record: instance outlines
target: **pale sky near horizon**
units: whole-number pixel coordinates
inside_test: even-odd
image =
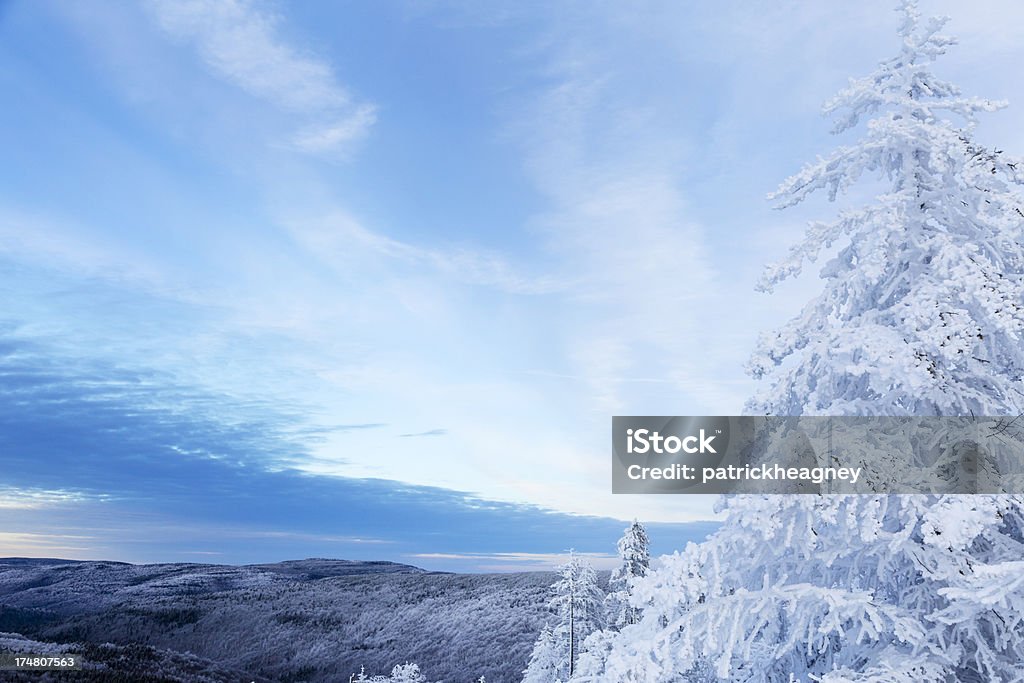
[[[5,161],[0,172],[0,360],[4,381],[0,433],[0,555],[261,561],[328,547],[339,556],[454,561],[444,567],[509,568],[541,565],[572,544],[594,553],[623,519],[671,523],[713,519],[711,500],[682,496],[613,496],[610,491],[610,417],[616,414],[737,415],[756,386],[742,370],[759,332],[783,324],[816,289],[815,271],[769,296],[752,291],[763,264],[782,257],[810,219],[835,213],[825,201],[776,213],[764,196],[800,166],[852,137],[832,138],[820,104],[899,49],[894,2],[585,3],[146,1],[118,3],[0,1],[0,142]],[[922,12],[951,15],[947,30],[961,41],[935,68],[970,94],[1010,101],[1010,108],[981,118],[978,139],[1024,156],[1024,83],[1018,76],[1024,8],[1019,2],[922,2]],[[583,540],[560,539],[559,528],[579,530]],[[156,549],[161,533],[168,534],[166,558]]]

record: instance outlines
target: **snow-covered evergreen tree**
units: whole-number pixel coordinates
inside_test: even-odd
[[[771,414],[1013,415],[1020,414],[1024,315],[1024,216],[1019,192],[1024,165],[973,142],[974,115],[997,105],[967,98],[931,73],[931,63],[954,42],[940,34],[943,19],[922,20],[913,1],[901,2],[903,50],[825,106],[838,117],[837,131],[851,128],[870,115],[865,138],[794,175],[775,195],[785,207],[824,187],[832,198],[866,172],[878,172],[890,185],[874,204],[841,214],[835,222],[815,224],[785,262],[769,269],[765,288],[794,273],[836,241],[849,240],[823,271],[825,291],[783,330],[762,340],[751,364],[752,374],[770,379],[768,389],[748,404],[749,411]],[[634,582],[634,601],[648,604],[639,623],[623,628],[600,661],[590,662],[575,680],[628,681],[793,681],[907,683],[923,681],[1024,681],[1024,496],[849,495],[821,496],[727,496],[719,506],[727,515],[721,529],[704,543],[663,559],[661,568]]]
[[[955,41],[939,34],[945,19],[920,20],[915,1],[902,3],[902,51],[867,77],[856,81],[825,105],[825,112],[836,115],[835,133],[846,131],[871,115],[861,139],[804,168],[771,195],[781,208],[795,205],[820,188],[833,200],[868,171],[882,176],[888,187],[869,205],[841,212],[835,220],[811,224],[805,237],[781,263],[769,267],[759,287],[767,291],[814,260],[822,250],[846,238],[850,242],[824,267],[825,290],[785,327],[761,338],[748,369],[755,378],[769,378],[769,388],[747,404],[751,413],[775,415],[849,414],[854,415],[1018,415],[1024,405],[1024,242],[1021,238],[1024,206],[1018,187],[1024,183],[1024,165],[998,151],[984,148],[972,140],[976,113],[998,109],[1002,104],[962,96],[957,87],[934,76],[930,64]],[[796,353],[797,362],[784,370],[781,363]]]
[[[574,673],[582,642],[592,633],[604,627],[603,608],[604,594],[599,585],[596,573],[587,561],[570,551],[570,558],[559,570],[559,578],[552,587],[553,597],[548,604],[558,619],[552,635],[563,660],[565,681]]]
[[[534,645],[527,667],[524,671],[523,683],[551,683],[556,680],[568,678],[568,650],[560,643],[556,642],[553,630],[546,623]]]
[[[605,601],[606,611],[606,623],[608,627],[617,629],[638,622],[641,610],[630,603],[632,581],[647,574],[650,564],[649,541],[645,528],[635,519],[617,543],[617,549],[622,564],[612,572],[609,582],[609,591]]]

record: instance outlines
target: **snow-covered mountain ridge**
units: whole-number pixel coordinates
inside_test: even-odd
[[[166,564],[142,565],[45,559],[0,558],[0,632],[17,633],[41,642],[138,645],[209,660],[226,669],[283,681],[344,681],[362,665],[369,671],[388,671],[396,664],[415,660],[430,680],[461,681],[485,675],[488,682],[518,681],[535,637],[549,615],[546,609],[552,573],[474,575],[436,573],[396,563],[311,559],[259,565]]]

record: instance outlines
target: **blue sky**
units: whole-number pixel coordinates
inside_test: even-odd
[[[607,555],[626,519],[655,521],[656,550],[667,552],[707,532],[713,501],[685,496],[611,496],[606,443],[613,414],[736,414],[755,387],[741,369],[758,333],[784,322],[815,289],[813,273],[768,297],[752,292],[760,269],[800,236],[805,220],[835,211],[821,202],[777,214],[763,198],[779,181],[836,144],[818,113],[821,101],[898,49],[891,3],[729,2],[721,3],[219,2],[0,2],[0,302],[0,555],[246,562],[314,555],[406,561],[433,568],[498,569],[546,567],[566,548]],[[924,11],[951,14],[949,30],[962,41],[937,69],[969,93],[1010,100],[1011,108],[984,118],[978,137],[1012,153],[1024,153],[1024,85],[1016,74],[1024,7],[994,2],[923,2]]]

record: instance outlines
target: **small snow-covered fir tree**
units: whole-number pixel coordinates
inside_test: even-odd
[[[603,606],[604,594],[599,585],[596,573],[587,561],[570,551],[570,558],[559,570],[559,578],[552,587],[553,596],[549,603],[558,620],[552,634],[556,644],[564,654],[565,680],[573,675],[581,644],[591,633],[603,627]]]
[[[845,131],[869,116],[865,138],[810,166],[786,182],[775,196],[788,206],[820,188],[834,197],[866,172],[878,172],[890,185],[876,203],[813,226],[786,262],[768,269],[766,288],[791,275],[836,241],[849,240],[823,271],[825,290],[786,328],[762,340],[751,364],[752,374],[769,379],[768,389],[748,404],[749,411],[768,414],[1015,415],[1021,413],[1024,310],[1024,204],[1015,186],[1024,183],[1024,165],[973,142],[974,115],[997,105],[966,97],[931,73],[931,63],[954,42],[940,34],[942,19],[921,20],[915,1],[901,2],[903,50],[869,77],[855,82],[825,107]],[[721,529],[704,543],[662,559],[662,566],[634,584],[634,602],[648,604],[638,624],[623,629],[580,681],[819,681],[823,683],[1004,682],[1024,680],[1024,496],[855,495],[725,496],[719,506],[727,515]]]
[[[523,672],[523,683],[551,683],[556,680],[568,678],[568,652],[566,647],[556,641],[553,630],[546,623],[535,643],[527,667]]]
[[[617,543],[617,549],[622,564],[612,572],[609,582],[609,591],[605,601],[606,611],[606,623],[608,627],[618,629],[637,622],[640,616],[640,609],[632,605],[630,601],[632,592],[631,583],[634,579],[647,575],[650,564],[649,541],[645,528],[635,519]]]

